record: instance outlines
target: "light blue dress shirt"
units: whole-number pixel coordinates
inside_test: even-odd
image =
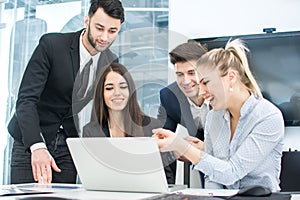
[[[208,114],[205,129],[205,152],[202,153],[202,159],[193,167],[206,175],[205,188],[220,188],[237,189],[242,188],[248,185],[257,184],[263,185],[268,187],[273,191],[280,191],[279,180],[281,165],[281,158],[283,145],[284,127],[284,121],[280,110],[270,102],[263,98],[255,98],[252,94],[243,105],[240,112],[240,118],[233,137],[230,142],[230,119],[229,112],[225,110],[217,111],[212,110]]]

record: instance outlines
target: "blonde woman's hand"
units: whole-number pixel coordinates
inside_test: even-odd
[[[184,154],[187,149],[191,146],[189,143],[179,136],[173,132],[172,131],[161,128],[157,128],[159,129],[153,129],[152,132],[154,133],[153,137],[156,138],[159,148],[161,152],[172,151],[179,157]]]
[[[202,151],[204,151],[204,142],[197,138],[192,136],[188,136],[183,139],[185,140],[191,144],[195,147]]]

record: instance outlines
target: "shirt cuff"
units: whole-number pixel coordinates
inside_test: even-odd
[[[38,143],[36,143],[30,146],[30,148],[31,152],[32,152],[38,149],[43,149],[41,148],[47,149],[46,145],[44,144],[46,143],[40,142]]]
[[[200,151],[200,158],[199,162],[194,164],[192,162],[192,168],[194,171],[195,166],[200,162],[205,155],[205,152],[201,150]]]

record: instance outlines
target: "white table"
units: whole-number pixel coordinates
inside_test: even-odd
[[[116,192],[94,191],[88,191],[83,188],[82,185],[76,184],[52,184],[48,185],[28,184],[23,184],[19,185],[13,185],[1,186],[4,187],[8,187],[24,189],[28,189],[43,192],[51,192],[53,193],[45,194],[24,195],[8,196],[0,196],[0,200],[13,200],[21,199],[27,197],[33,196],[44,197],[59,197],[69,199],[87,200],[85,199],[94,200],[135,200],[147,198],[159,195],[158,193],[146,193],[124,192]],[[185,194],[191,194],[206,195],[211,193],[217,195],[224,194],[224,196],[229,196],[238,190],[210,190],[195,188],[196,189],[190,188],[182,190]],[[300,200],[300,194],[292,194],[291,200]]]

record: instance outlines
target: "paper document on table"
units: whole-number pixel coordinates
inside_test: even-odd
[[[204,196],[225,196],[223,197],[231,196],[237,194],[239,190],[225,189],[202,189],[192,188],[188,188],[186,189],[177,191],[177,193],[187,194],[191,195]]]
[[[82,185],[80,184],[64,184],[60,183],[44,184],[33,183],[30,183],[26,184],[17,184],[15,185],[18,189],[23,190],[33,190],[43,192],[58,192],[63,190],[64,191],[66,190],[83,189]]]
[[[19,188],[15,185],[2,185],[0,188],[0,196],[6,196],[21,195],[38,194],[44,194],[53,193],[50,191],[42,191],[31,189],[23,189]]]

